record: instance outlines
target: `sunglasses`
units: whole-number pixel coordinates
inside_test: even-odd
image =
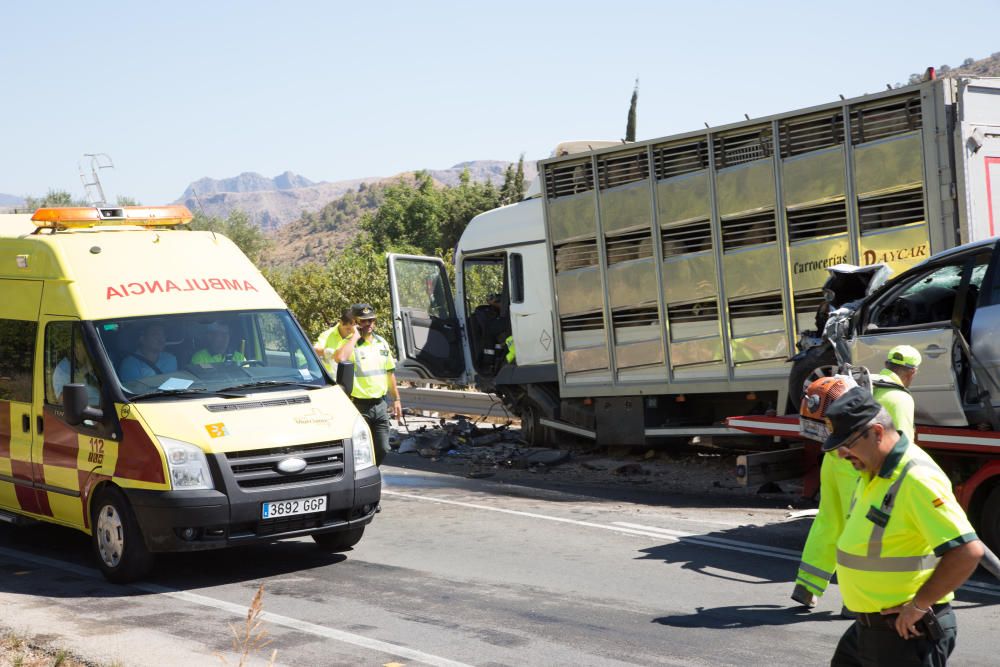
[[[853,438],[846,442],[841,446],[842,449],[849,450],[853,447],[862,439],[866,437],[871,430],[870,426]]]

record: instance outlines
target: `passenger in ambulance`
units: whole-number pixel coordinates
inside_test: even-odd
[[[238,350],[229,351],[230,332],[229,328],[224,322],[214,321],[208,327],[208,335],[205,347],[194,353],[191,360],[191,364],[207,368],[217,364],[228,362],[242,363],[246,357]]]
[[[88,395],[88,405],[95,407],[100,407],[100,384],[91,359],[82,338],[75,335],[72,350],[66,350],[65,354],[53,369],[52,374],[52,389],[55,396],[55,403],[62,404],[62,396],[65,385],[75,382],[85,384]]]
[[[165,328],[161,323],[152,322],[145,325],[139,337],[136,350],[125,357],[119,365],[119,376],[122,383],[145,377],[173,372],[177,370],[177,361],[175,356],[163,350],[167,341]]]

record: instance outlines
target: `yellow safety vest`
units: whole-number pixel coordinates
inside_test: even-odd
[[[505,343],[508,349],[505,358],[508,363],[513,363],[516,357],[516,352],[514,340],[513,335],[506,337]]]
[[[904,433],[911,439],[915,438],[914,411],[914,399],[903,386],[902,382],[896,374],[888,369],[883,369],[877,376],[898,386],[899,388],[879,386],[874,386],[872,391],[874,399],[885,408],[893,420],[897,431]]]
[[[219,364],[227,360],[227,355],[230,361],[238,363],[245,361],[245,356],[238,350],[228,354],[212,354],[206,349],[201,349],[192,356],[191,363],[199,365]]]
[[[860,474],[848,460],[842,459],[833,451],[823,455],[821,467],[819,510],[810,529],[802,554],[796,581],[816,597],[824,593],[833,575],[836,565],[836,543],[842,532],[849,509],[850,502],[856,487]]]
[[[382,398],[388,392],[388,372],[395,370],[395,361],[387,342],[377,334],[373,334],[370,343],[360,338],[355,345],[352,360],[355,366],[354,371],[354,384],[351,396],[355,398],[368,399]],[[344,345],[349,341],[345,339],[340,346]]]
[[[949,478],[925,452],[902,435],[876,476],[863,474],[853,497],[849,514],[837,544],[837,573],[844,604],[854,612],[874,613],[910,600],[931,576],[941,556],[952,548],[978,539],[968,519],[953,494]],[[955,596],[950,593],[934,603],[948,602]]]
[[[345,339],[340,335],[338,325],[326,330],[319,335],[315,343],[315,347],[336,351],[342,344]],[[326,368],[331,374],[335,372],[335,362],[327,359],[325,354],[320,354],[321,361]]]

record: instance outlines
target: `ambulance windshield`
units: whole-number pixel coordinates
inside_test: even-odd
[[[99,321],[95,323],[98,335],[114,367],[118,380],[127,396],[194,395],[217,392],[231,393],[252,389],[256,391],[291,386],[320,387],[329,384],[311,347],[287,311],[268,310],[264,311],[224,311],[193,314],[189,313]]]

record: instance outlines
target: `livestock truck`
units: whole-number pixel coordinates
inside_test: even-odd
[[[539,174],[524,200],[473,218],[456,247],[454,292],[441,259],[403,255],[388,257],[400,377],[476,387],[497,394],[522,421],[525,437],[537,443],[560,431],[601,443],[639,445],[674,436],[738,434],[724,422],[725,416],[791,413],[803,382],[835,364],[819,333],[831,308],[850,302],[876,303],[850,332],[853,362],[879,368],[887,347],[902,341],[920,348],[925,360],[914,386],[918,423],[957,426],[983,421],[982,386],[961,349],[961,337],[985,366],[1000,370],[1000,346],[988,334],[994,314],[982,304],[1000,303],[1000,278],[992,279],[992,243],[1000,223],[1000,78],[930,78],[922,83],[761,118],[638,142],[578,142],[559,145],[553,157],[538,162]],[[901,276],[879,287],[880,264]],[[927,259],[960,246],[942,262],[922,264]],[[513,362],[506,361],[508,334],[515,350]]]

